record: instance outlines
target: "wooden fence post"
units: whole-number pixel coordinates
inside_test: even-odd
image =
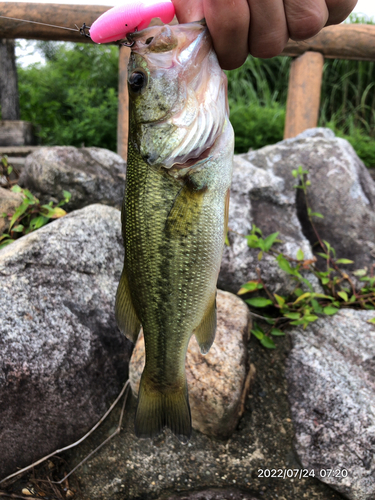
[[[119,66],[118,111],[117,143],[117,152],[126,162],[127,156],[128,130],[128,107],[129,103],[128,99],[127,76],[127,69],[130,53],[130,49],[120,45],[119,56]]]
[[[289,80],[287,104],[284,135],[284,139],[290,138],[294,137],[308,128],[316,127],[318,122],[321,89],[324,59],[323,55],[317,52],[309,51],[294,60],[291,66]]]
[[[0,101],[2,116],[2,120],[19,120],[20,118],[18,84],[15,56],[15,40],[0,39]]]

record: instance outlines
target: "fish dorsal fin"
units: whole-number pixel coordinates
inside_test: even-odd
[[[117,291],[116,297],[115,310],[116,321],[120,330],[128,339],[134,343],[136,343],[141,325],[133,305],[130,293],[126,272],[124,267]]]
[[[214,341],[215,337],[217,323],[216,304],[216,291],[211,305],[207,309],[205,314],[199,326],[195,329],[194,333],[202,354],[207,354],[210,348]]]

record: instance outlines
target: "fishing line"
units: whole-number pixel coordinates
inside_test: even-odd
[[[34,21],[15,18],[1,15],[0,14],[0,18],[17,21],[36,24],[54,28],[68,30],[81,33],[83,35],[89,37],[89,36],[86,32],[85,34],[85,29],[89,29],[89,27],[85,25],[85,22],[81,28],[79,28],[76,25],[76,29],[65,27],[58,26]]]

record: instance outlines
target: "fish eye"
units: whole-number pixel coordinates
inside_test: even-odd
[[[141,69],[137,69],[130,75],[129,80],[128,79],[130,89],[133,93],[138,94],[146,87],[147,83],[147,77],[146,73],[142,70]]]

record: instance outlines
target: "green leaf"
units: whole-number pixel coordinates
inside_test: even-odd
[[[31,231],[38,229],[43,226],[48,222],[48,218],[43,216],[36,216],[38,217],[34,217],[30,222],[29,227]]]
[[[342,291],[341,291],[336,294],[346,302],[348,301],[348,296],[346,292]]]
[[[237,294],[240,295],[250,292],[252,292],[258,289],[262,289],[263,287],[263,285],[257,281],[249,281],[243,285]]]
[[[276,347],[275,343],[274,342],[271,338],[264,335],[260,340],[261,344],[265,347],[269,349],[275,349]]]
[[[317,256],[318,255],[326,259],[330,258],[328,257],[330,256],[325,253],[317,252]]]
[[[324,285],[328,284],[330,280],[328,279],[330,278],[324,277],[320,279],[322,280],[321,281],[323,285]]]
[[[274,293],[274,296],[277,302],[280,307],[284,307],[283,306],[285,303],[285,299],[277,294]]]
[[[317,300],[313,299],[312,300],[311,302],[314,312],[318,314],[322,314],[323,312],[323,308],[319,303]]]
[[[294,303],[295,304],[296,304],[301,301],[311,296],[311,293],[307,292],[303,294],[298,297]]]
[[[22,232],[24,230],[24,226],[21,224],[18,225],[12,229],[12,231],[17,232]]]
[[[228,237],[228,233],[227,231],[225,238],[225,244],[226,246],[230,246],[229,238]]]
[[[324,314],[329,315],[333,315],[337,313],[339,309],[335,307],[331,306],[325,306],[323,310]]]
[[[1,249],[13,242],[15,241],[12,239],[7,239],[5,240],[0,242],[0,249]]]
[[[254,234],[251,234],[246,237],[248,245],[251,248],[259,248],[259,237]]]
[[[297,320],[301,317],[300,313],[295,312],[291,312],[289,313],[285,313],[284,316],[288,318],[293,320]]]
[[[355,271],[352,273],[356,276],[361,277],[366,275],[367,273],[367,269],[360,269]]]
[[[260,328],[256,326],[255,328],[251,330],[251,332],[257,339],[261,340],[264,336],[264,332]]]
[[[261,297],[255,297],[253,298],[247,299],[245,302],[251,306],[260,308],[270,306],[268,305],[273,305],[273,303],[271,300]]]
[[[272,246],[277,238],[279,234],[279,232],[275,232],[268,236],[264,239],[264,251],[269,251]]]
[[[10,228],[12,228],[12,227],[18,218],[20,218],[27,210],[30,204],[28,199],[24,199],[22,203],[16,210],[10,222]]]
[[[263,251],[260,251],[258,254],[257,259],[258,257],[258,261],[260,261],[262,259],[263,255]]]
[[[320,218],[324,218],[324,217],[321,213],[315,212],[311,212],[311,214],[309,215],[314,216]]]
[[[297,260],[302,261],[304,260],[304,254],[302,250],[303,249],[298,249],[296,257],[297,257]]]
[[[13,169],[13,167],[12,166],[8,166],[7,169],[7,174],[8,176],[12,173]]]
[[[42,208],[44,208],[46,212],[44,215],[49,218],[50,218],[54,219],[62,217],[65,215],[66,215],[66,211],[59,207],[52,208],[48,205],[43,205]]]
[[[287,259],[281,254],[280,253],[277,257],[278,264],[280,268],[281,269],[289,274],[294,275],[296,274],[296,270],[293,268],[291,266]]]
[[[23,193],[29,201],[29,204],[34,204],[39,203],[39,200],[27,189],[23,189]]]
[[[296,169],[293,169],[292,172],[293,177],[296,178],[298,177],[298,173]]]
[[[18,193],[22,192],[22,188],[18,185],[14,185],[11,189],[12,192]]]
[[[277,328],[272,328],[270,332],[273,336],[285,336],[285,332],[284,332]]]
[[[355,262],[353,261],[348,259],[342,258],[344,259],[338,259],[335,261],[337,265],[338,264],[352,264]]]
[[[65,201],[68,202],[71,198],[71,193],[69,191],[63,190],[63,196]]]
[[[309,314],[311,315],[306,315],[302,318],[309,322],[313,322],[317,320],[319,316],[313,315]]]

